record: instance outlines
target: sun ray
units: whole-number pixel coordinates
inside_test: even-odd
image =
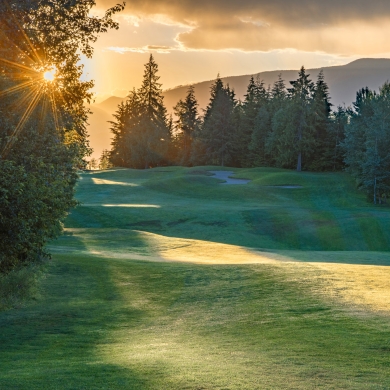
[[[35,62],[31,56],[30,56],[28,52],[25,51],[21,48],[4,33],[3,29],[4,28],[0,29],[0,33],[2,37],[6,38],[20,53],[28,59],[29,59],[31,63],[33,63]],[[0,25],[1,27],[1,23]]]
[[[0,92],[0,97],[6,95],[15,93],[21,90],[27,89],[29,87],[33,85],[34,85],[35,82],[30,80],[31,81],[27,81],[21,84],[19,84],[13,87],[11,87],[7,89]]]
[[[32,73],[38,73],[40,72],[30,67],[20,64],[17,63],[12,61],[7,60],[3,58],[0,58],[0,62],[1,61],[8,64],[9,65],[20,69],[26,71],[26,70]]]
[[[5,4],[6,6],[9,10],[15,23],[19,28],[19,29],[26,41],[32,52],[32,54],[34,54],[36,58],[38,63],[41,65],[43,64],[42,60],[39,55],[34,46],[31,42],[30,38],[27,35],[24,29],[20,24],[8,2],[9,1],[5,1]]]
[[[28,101],[31,101],[31,99],[39,88],[39,86],[37,85],[33,85],[31,89],[22,96],[20,97],[15,101],[14,101],[12,105],[11,104],[12,111],[16,111],[18,108],[23,107],[27,104]]]
[[[16,137],[21,130],[24,126],[29,118],[31,114],[37,105],[40,99],[42,92],[42,86],[40,86],[36,91],[34,96],[23,115],[18,124],[15,128],[8,140],[2,151],[2,157],[7,156],[8,153],[11,147],[15,141]]]

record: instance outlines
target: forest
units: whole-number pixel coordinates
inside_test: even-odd
[[[288,83],[280,77],[273,85],[267,86],[261,80],[251,77],[243,101],[237,100],[234,91],[218,77],[211,87],[209,104],[203,112],[199,112],[194,87],[189,85],[187,96],[174,107],[174,116],[168,114],[163,101],[162,86],[159,82],[158,65],[151,54],[145,69],[141,88],[130,92],[126,101],[119,106],[110,125],[113,135],[112,150],[102,152],[101,167],[114,166],[140,169],[168,165],[194,166],[213,165],[244,168],[255,167],[272,167],[292,169],[299,171],[347,171],[355,177],[358,187],[365,191],[374,204],[386,203],[390,187],[390,119],[388,115],[390,104],[390,84],[385,82],[378,93],[365,87],[358,91],[352,107],[333,107],[327,83],[321,70],[316,81],[311,80],[304,67],[300,69],[297,79]]]

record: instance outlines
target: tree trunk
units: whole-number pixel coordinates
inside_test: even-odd
[[[299,152],[298,156],[297,169],[298,172],[301,172],[302,168],[302,152]]]
[[[377,180],[375,176],[374,183],[374,202],[375,206],[377,203],[376,192]]]

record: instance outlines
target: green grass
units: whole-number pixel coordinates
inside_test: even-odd
[[[51,246],[54,256],[45,279],[41,283],[40,299],[14,310],[0,312],[0,389],[341,389],[390,389],[390,328],[388,312],[377,313],[363,305],[346,303],[324,293],[329,278],[318,268],[304,262],[352,266],[355,273],[359,263],[371,268],[390,264],[389,243],[389,209],[368,205],[363,195],[355,191],[353,181],[344,174],[304,174],[274,169],[237,170],[237,176],[254,180],[246,186],[220,186],[218,180],[206,176],[203,168],[163,168],[146,171],[120,170],[83,174],[78,189],[78,199],[85,204],[72,212],[67,221],[65,235]],[[271,253],[286,256],[301,263],[237,265],[205,265],[186,263],[140,261],[142,257],[162,256],[167,251],[186,248],[194,239],[212,248],[217,243],[264,249]],[[268,187],[274,185],[300,185],[299,190]]]

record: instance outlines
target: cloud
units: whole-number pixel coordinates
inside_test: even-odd
[[[127,4],[126,13],[140,19],[150,19],[157,23],[181,27],[188,26],[188,31],[178,33],[176,40],[186,49],[207,50],[239,49],[246,51],[267,51],[290,48],[305,51],[319,51],[347,55],[353,54],[370,55],[389,51],[387,41],[390,31],[390,1],[386,0],[348,0],[239,0],[158,0],[133,0]],[[98,0],[98,7],[109,7],[117,2],[110,0]]]
[[[112,47],[114,46],[108,47],[108,50],[121,54],[128,53],[126,52],[135,53],[147,53],[156,52],[162,54],[168,54],[172,51],[174,50],[178,50],[178,48],[176,47],[164,46],[150,45],[146,45],[148,46],[140,47]]]

